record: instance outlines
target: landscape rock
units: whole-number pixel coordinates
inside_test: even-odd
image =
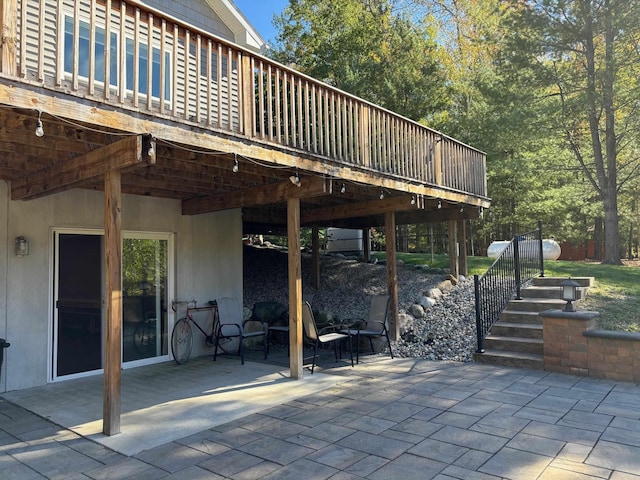
[[[406,313],[399,313],[398,317],[399,327],[400,331],[408,331],[412,329],[413,329],[415,322],[415,318],[412,316]]]
[[[425,309],[425,310],[429,308],[434,305],[435,305],[436,301],[433,297],[422,296],[417,299],[417,303]]]
[[[425,292],[425,295],[434,299],[437,300],[441,298],[443,294],[441,290],[438,288],[431,288]]]
[[[472,280],[466,280],[456,287],[449,284],[448,294],[443,296],[418,319],[410,315],[410,309],[418,298],[442,285],[442,274],[433,274],[433,268],[427,272],[412,268],[398,269],[398,295],[400,339],[391,343],[395,356],[469,362],[476,348],[474,287]],[[302,283],[304,297],[313,296],[312,308],[316,311],[320,310],[331,313],[331,321],[338,322],[367,318],[372,295],[385,294],[387,290],[385,265],[350,261],[327,255],[320,256],[321,283],[318,291],[311,287],[312,263],[310,254],[302,253]],[[288,306],[287,252],[279,248],[244,246],[244,303],[248,308],[261,301],[276,301]]]
[[[409,310],[409,314],[410,314],[415,318],[422,318],[424,315],[425,311],[423,307],[418,304],[414,304],[410,306]]]
[[[452,280],[447,280],[443,281],[437,285],[437,288],[441,290],[441,292],[445,294],[449,293],[453,289],[453,285],[451,281]]]

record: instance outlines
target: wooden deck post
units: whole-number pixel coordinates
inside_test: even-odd
[[[360,160],[363,165],[367,167],[371,166],[371,158],[370,149],[371,145],[370,124],[370,111],[368,105],[361,105],[359,109],[359,144]]]
[[[110,170],[105,173],[104,190],[104,222],[105,240],[104,253],[105,257],[106,297],[106,325],[104,371],[103,408],[103,434],[108,435],[114,435],[120,433],[121,388],[121,353],[122,331],[122,305],[121,272],[122,245],[121,236],[121,174],[119,170]]]
[[[299,379],[303,377],[303,349],[302,326],[302,285],[300,239],[300,198],[290,198],[287,200],[288,266],[289,306],[289,330],[290,352],[290,378]]]
[[[457,221],[453,220],[448,222],[448,245],[449,263],[450,273],[456,280],[459,275],[458,253],[457,232]]]
[[[254,111],[255,93],[253,87],[253,74],[251,62],[251,58],[247,55],[242,56],[241,72],[242,76],[241,82],[242,94],[241,92],[242,104],[242,123],[243,133],[247,136],[253,137],[255,125],[254,118]]]
[[[467,251],[466,245],[467,241],[466,228],[466,221],[461,219],[458,223],[459,247],[459,259],[458,263],[459,267],[459,273],[466,277],[468,274]]]
[[[396,250],[396,227],[395,212],[385,212],[386,257],[387,288],[390,299],[390,314],[389,321],[390,335],[391,339],[396,340],[399,338],[398,307],[398,284],[397,273]]]
[[[321,274],[320,269],[320,250],[319,231],[319,227],[316,225],[312,225],[312,271],[311,282],[314,289],[319,289],[320,285],[320,278]]]
[[[17,0],[0,0],[0,18],[2,22],[1,64],[1,72],[6,75],[17,76],[16,46],[17,44]]]
[[[363,229],[363,257],[365,262],[369,262],[371,259],[371,237],[370,230],[370,228]]]
[[[434,177],[435,184],[439,186],[442,185],[442,137],[440,137],[435,141],[434,148]]]

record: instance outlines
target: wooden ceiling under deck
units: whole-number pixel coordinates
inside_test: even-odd
[[[328,176],[241,155],[193,146],[83,123],[48,114],[41,115],[44,137],[35,136],[38,119],[38,111],[16,108],[0,108],[0,178],[11,182],[11,200],[29,200],[71,188],[103,190],[103,175],[106,169],[122,168],[122,193],[181,200],[184,214],[195,214],[243,207],[244,233],[282,232],[286,230],[286,199],[293,196],[301,199],[301,225],[311,225],[362,228],[384,225],[384,212],[397,212],[397,224],[435,222],[476,217],[481,208],[455,203]],[[297,174],[301,180],[299,188],[288,179]],[[285,151],[274,155],[288,155]]]

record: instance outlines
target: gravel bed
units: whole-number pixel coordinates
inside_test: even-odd
[[[399,318],[401,329],[401,339],[392,343],[394,354],[401,357],[412,357],[465,362],[471,361],[476,345],[473,280],[465,280],[438,299],[435,304],[425,309],[424,317],[416,318],[409,313],[412,306],[430,290],[438,287],[449,275],[435,274],[421,268],[399,265],[398,270]],[[321,255],[321,285],[317,291],[311,287],[311,254],[302,253],[303,297],[312,299],[313,308],[326,314],[328,320],[337,323],[355,319],[366,318],[371,295],[386,293],[386,269],[384,265],[367,263],[334,255]],[[244,250],[244,303],[249,309],[255,302],[276,301],[288,306],[287,252],[281,248],[246,246]]]

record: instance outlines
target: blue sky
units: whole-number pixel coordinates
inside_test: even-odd
[[[274,13],[281,13],[288,4],[288,0],[233,0],[238,8],[251,23],[262,37],[267,41],[274,40],[276,33],[272,23]]]

